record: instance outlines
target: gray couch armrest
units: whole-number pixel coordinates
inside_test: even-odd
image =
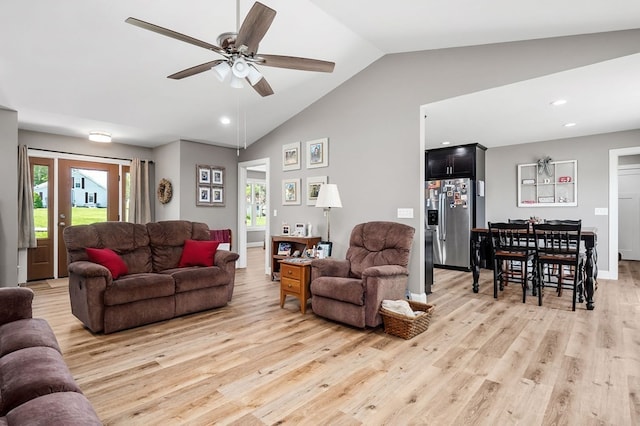
[[[0,306],[3,306],[0,310],[0,325],[18,320],[32,318],[32,302],[34,295],[33,291],[29,288],[17,287],[2,287],[0,290]]]
[[[311,281],[322,276],[343,277],[349,277],[350,263],[348,260],[327,258],[325,259],[314,259],[311,263]]]

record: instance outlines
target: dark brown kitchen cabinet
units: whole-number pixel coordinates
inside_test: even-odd
[[[426,155],[426,180],[453,178],[451,177],[476,179],[477,150],[480,149],[484,151],[485,148],[478,144],[471,144],[451,147],[427,150]]]

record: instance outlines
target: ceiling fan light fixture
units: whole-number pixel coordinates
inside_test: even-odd
[[[230,82],[231,87],[240,89],[244,87],[242,80],[244,79],[237,77],[234,73],[231,77],[231,84]]]
[[[112,141],[112,137],[110,133],[101,131],[90,131],[89,134],[89,140],[94,142],[105,143],[111,143]]]
[[[232,67],[233,75],[238,78],[244,78],[248,76],[250,72],[250,67],[246,60],[240,57],[235,60]]]
[[[216,75],[219,81],[223,82],[229,74],[231,70],[231,68],[227,62],[226,61],[220,63],[216,65],[212,68]]]
[[[249,72],[247,77],[251,85],[254,86],[263,78],[263,75],[254,67],[255,66],[249,65]]]

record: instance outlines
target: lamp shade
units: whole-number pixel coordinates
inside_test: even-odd
[[[215,73],[215,74],[219,81],[223,82],[231,71],[231,68],[227,62],[221,62],[212,68]]]
[[[319,191],[318,197],[316,203],[315,207],[328,208],[341,208],[342,205],[337,185],[335,184],[322,184]]]

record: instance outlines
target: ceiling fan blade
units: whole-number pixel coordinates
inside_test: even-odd
[[[252,87],[263,97],[265,97],[274,94],[273,90],[269,84],[264,77],[261,80]],[[248,78],[247,81],[249,81]]]
[[[336,64],[333,62],[325,61],[313,59],[297,57],[276,55],[265,55],[261,54],[256,57],[260,65],[275,67],[309,71],[323,72],[332,73]]]
[[[213,51],[226,56],[226,51],[223,49],[217,46],[195,38],[177,32],[163,27],[130,17],[125,20],[125,22],[138,27],[161,34],[162,35],[169,37]]]
[[[250,56],[255,54],[262,39],[271,25],[277,12],[261,3],[256,1],[245,18],[238,32],[235,43],[237,49],[244,45],[248,48],[245,53]]]
[[[216,60],[208,62],[195,66],[191,67],[168,76],[167,78],[176,79],[180,79],[201,73],[209,70],[213,67],[222,62],[225,62],[225,60]]]

